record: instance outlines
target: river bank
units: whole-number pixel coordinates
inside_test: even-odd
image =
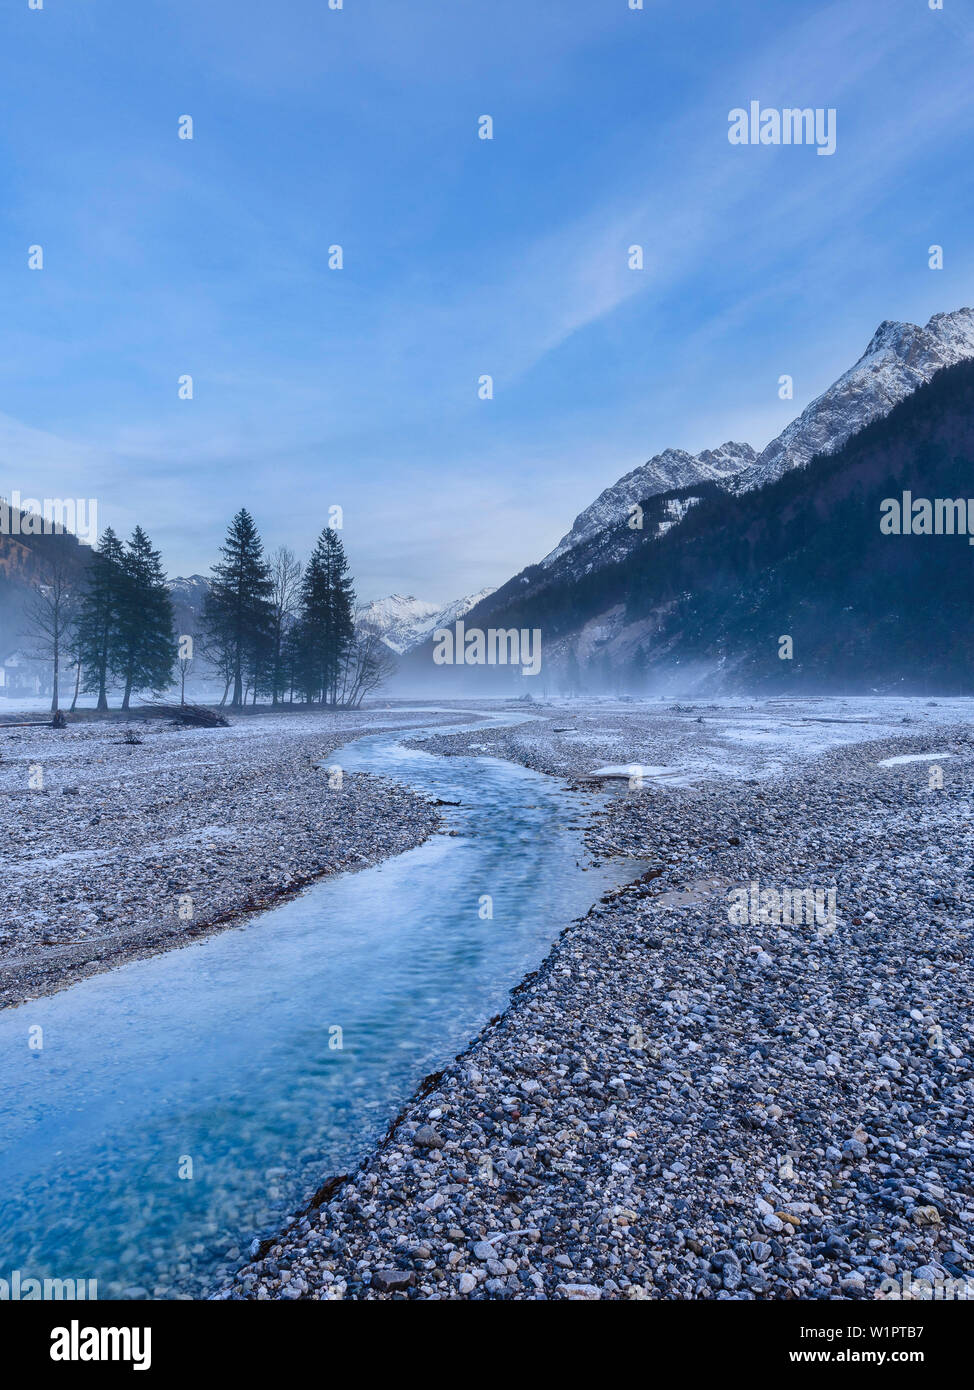
[[[70,1270],[97,1280],[100,1299],[201,1297],[240,1266],[252,1241],[273,1237],[313,1195],[325,1174],[351,1171],[370,1153],[423,1076],[442,1067],[505,1005],[510,989],[542,960],[558,932],[632,872],[630,859],[593,865],[584,845],[584,827],[605,799],[600,793],[571,793],[560,783],[499,758],[444,758],[403,746],[401,732],[385,729],[348,742],[328,759],[348,774],[391,779],[432,808],[442,807],[444,832],[359,872],[334,874],[228,930],[125,964],[0,1013],[0,1170],[6,1249],[15,1267],[51,1277]]]
[[[285,898],[324,875],[363,867],[422,843],[441,824],[436,809],[393,780],[355,774],[338,778],[327,770],[330,754],[349,740],[385,727],[408,728],[456,719],[450,714],[414,714],[403,711],[344,714],[316,712],[244,717],[227,728],[178,730],[157,721],[78,722],[64,730],[0,728],[0,831],[4,846],[4,892],[0,915],[0,1008],[54,991],[94,973],[209,935]]]
[[[324,1187],[319,1202],[216,1296],[240,1298],[875,1298],[914,1280],[974,1279],[972,864],[970,786],[974,749],[963,710],[905,701],[874,707],[724,714],[712,748],[700,753],[702,710],[677,709],[650,723],[646,712],[587,711],[580,738],[578,718],[546,710],[544,724],[424,740],[428,752],[494,752],[565,778],[589,777],[596,764],[664,769],[623,782],[587,841],[601,854],[637,853],[652,863],[644,880],[608,897],[562,934],[539,970],[514,991],[510,1005],[451,1066],[421,1087],[386,1140],[351,1178]],[[838,910],[831,921],[731,920],[729,890],[752,883],[773,891],[834,890]],[[695,771],[679,754],[701,754]]]

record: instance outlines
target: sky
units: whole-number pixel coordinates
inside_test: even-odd
[[[734,438],[760,448],[860,355],[883,318],[915,321],[974,302],[972,139],[974,135],[974,6],[965,0],[765,0],[645,0],[641,11],[625,0],[342,0],[137,0],[8,0],[0,16],[0,496],[96,498],[99,527],[146,528],[171,575],[208,572],[233,512],[246,505],[270,550],[283,542],[304,557],[335,506],[361,600],[398,592],[440,603],[502,582],[549,551],[601,489],[666,446],[700,450]],[[728,113],[754,100],[766,107],[835,108],[837,148],[730,144]],[[777,398],[781,374],[794,377],[794,401]],[[943,270],[928,267],[930,245],[944,246]],[[629,268],[630,246],[644,247],[643,270]],[[29,269],[29,247],[43,247],[43,269]],[[492,117],[493,139],[480,139],[482,116]],[[493,378],[493,399],[481,399],[481,377]],[[178,138],[188,114],[194,138]]]

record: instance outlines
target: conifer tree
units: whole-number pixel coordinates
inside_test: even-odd
[[[299,651],[300,686],[309,701],[333,705],[337,704],[339,684],[344,661],[354,634],[354,594],[343,545],[334,529],[326,526],[320,536],[303,575],[298,639]]]
[[[159,553],[152,548],[150,540],[140,526],[136,526],[121,563],[122,580],[111,650],[111,669],[125,686],[121,709],[129,710],[131,693],[143,690],[162,691],[170,684],[177,651],[177,645],[173,629],[173,609]]]
[[[273,587],[269,567],[264,558],[262,542],[252,517],[243,507],[231,521],[221,553],[222,558],[214,567],[203,620],[211,659],[229,675],[233,688],[231,705],[239,709],[243,703],[245,683],[256,691],[266,678],[264,672],[272,626],[271,596]]]
[[[84,675],[84,690],[90,693],[97,692],[97,710],[108,710],[107,692],[124,575],[123,568],[124,548],[112,528],[108,526],[91,558],[85,590],[81,599],[78,627],[78,655]]]

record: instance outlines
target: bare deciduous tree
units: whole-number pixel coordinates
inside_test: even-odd
[[[180,656],[178,662],[180,673],[180,705],[185,707],[185,685],[187,675],[193,664],[193,656]]]
[[[272,704],[276,706],[285,686],[283,653],[286,634],[294,620],[299,605],[301,590],[302,565],[288,546],[280,545],[270,557],[272,585],[271,602],[273,612],[272,625],[273,654],[272,687]]]
[[[52,713],[57,713],[59,706],[59,689],[61,658],[70,649],[72,632],[77,616],[78,596],[74,581],[66,565],[57,559],[47,564],[40,579],[33,585],[33,592],[24,609],[27,626],[25,634],[32,642],[31,656],[39,660],[52,661],[53,675]]]
[[[222,709],[226,704],[233,679],[233,665],[232,652],[227,645],[211,638],[205,628],[194,634],[194,652],[205,661],[218,678],[224,680],[224,689],[219,704]]]
[[[378,629],[370,624],[363,624],[357,627],[345,659],[339,698],[339,703],[346,708],[358,708],[366,696],[388,681],[395,672],[397,663],[393,653],[383,640]]]

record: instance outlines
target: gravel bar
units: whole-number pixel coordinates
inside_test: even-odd
[[[260,1299],[867,1299],[890,1296],[908,1280],[974,1280],[972,934],[971,733],[967,722],[916,728],[927,715],[895,717],[904,727],[878,739],[858,716],[836,718],[819,709],[815,726],[860,722],[859,741],[820,746],[775,775],[746,776],[756,757],[726,757],[730,771],[663,784],[617,782],[608,810],[591,828],[590,845],[603,853],[638,855],[653,866],[639,881],[605,899],[563,933],[539,970],[513,991],[510,1006],[444,1072],[428,1079],[357,1173],[327,1181],[308,1210],[213,1297]],[[681,767],[699,746],[701,712],[679,708],[659,714],[545,711],[531,726],[424,741],[427,751],[495,753],[571,780],[587,776],[603,760]],[[835,912],[824,922],[732,921],[730,892],[753,883],[762,889],[835,891]],[[942,755],[942,788],[929,761],[879,766],[887,756]]]
[[[62,730],[0,727],[0,834],[2,838],[4,891],[0,919],[0,1008],[51,992],[92,973],[211,934],[272,905],[323,875],[367,866],[419,844],[440,826],[438,811],[398,783],[362,774],[346,775],[338,788],[321,764],[337,748],[360,735],[457,720],[453,713],[375,716],[356,714],[298,713],[240,718],[226,728],[180,730],[153,720],[80,722]]]

